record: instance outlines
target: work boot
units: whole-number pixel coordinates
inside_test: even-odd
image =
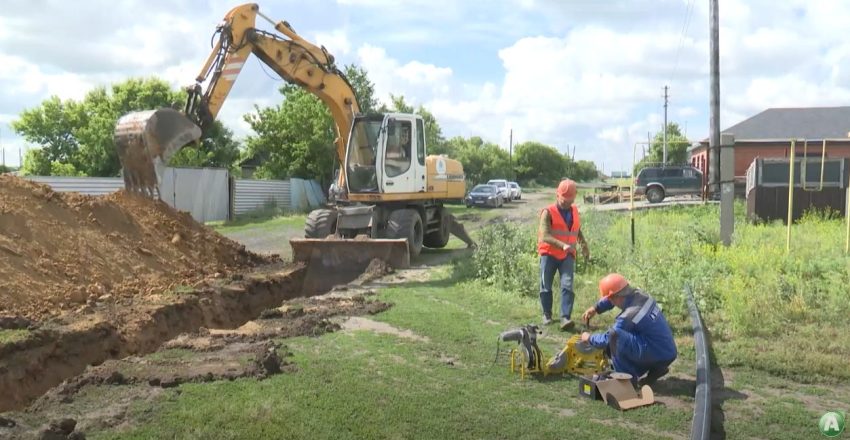
[[[550,316],[548,316],[544,314],[543,317],[543,324],[545,325],[549,325],[553,322]]]
[[[646,376],[641,379],[638,384],[641,388],[644,385],[653,385],[657,380],[665,375],[669,372],[669,367],[664,367],[649,371]]]
[[[569,319],[565,317],[562,317],[560,327],[561,330],[564,331],[572,329],[574,326],[574,322]]]

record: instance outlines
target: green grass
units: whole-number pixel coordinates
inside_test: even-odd
[[[5,344],[17,342],[26,339],[30,335],[30,331],[25,329],[0,329],[0,344]]]
[[[285,342],[299,371],[281,375],[259,382],[250,379],[208,384],[181,385],[181,393],[133,408],[131,416],[138,424],[128,431],[90,433],[89,438],[423,438],[554,438],[597,439],[601,431],[608,438],[647,438],[682,437],[688,434],[691,413],[684,409],[658,406],[619,413],[599,402],[590,401],[578,396],[578,380],[568,377],[523,381],[509,372],[505,355],[511,346],[503,343],[501,360],[494,364],[495,342],[500,331],[538,319],[536,302],[528,298],[511,297],[475,282],[456,283],[444,273],[434,280],[383,290],[378,299],[396,304],[389,311],[370,317],[428,338],[425,342],[366,331],[340,332],[313,338],[288,338]],[[546,356],[551,356],[563,343],[563,334],[540,341]]]
[[[212,227],[221,234],[231,233],[249,230],[270,230],[284,227],[291,228],[303,228],[307,215],[295,214],[290,215],[271,217],[248,217],[242,218],[229,222],[210,222],[206,224]]]
[[[475,257],[436,274],[431,280],[380,290],[378,299],[395,304],[389,311],[369,317],[428,338],[426,342],[366,331],[344,332],[283,340],[298,370],[259,381],[253,379],[185,385],[154,400],[136,402],[127,414],[132,422],[115,432],[88,432],[90,438],[582,438],[685,438],[690,431],[695,350],[681,289],[685,281],[694,285],[710,333],[716,364],[726,379],[716,414],[728,438],[807,438],[815,435],[818,417],[827,409],[846,410],[850,389],[845,385],[850,346],[846,289],[850,260],[840,252],[841,222],[810,217],[795,227],[795,252],[784,255],[784,229],[779,225],[751,225],[739,220],[734,245],[727,249],[717,244],[717,207],[664,208],[636,214],[636,248],[630,249],[628,215],[590,212],[582,217],[595,259],[589,264],[580,260],[575,286],[577,314],[592,304],[598,295],[596,280],[609,271],[619,271],[660,300],[675,332],[680,356],[671,369],[676,378],[657,396],[677,399],[680,405],[657,405],[621,413],[577,395],[577,381],[572,377],[521,380],[509,372],[506,354],[511,344],[501,344],[502,357],[493,363],[498,333],[540,319],[537,297],[533,226],[497,225],[475,233],[482,250]],[[563,345],[566,335],[549,326],[540,344],[547,358]],[[504,244],[513,264],[483,275],[473,270],[506,256],[494,251]],[[613,323],[614,312],[593,319],[596,331]]]

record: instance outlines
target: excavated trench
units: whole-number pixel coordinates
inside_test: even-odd
[[[172,292],[145,298],[137,302],[102,304],[86,313],[65,318],[63,324],[46,324],[30,333],[29,337],[21,341],[0,346],[0,412],[24,409],[41,396],[67,379],[80,375],[89,365],[97,366],[108,360],[154,352],[164,343],[183,333],[194,333],[204,329],[234,329],[260,316],[263,311],[276,307],[286,300],[317,295],[326,292],[333,285],[352,281],[352,274],[347,274],[345,279],[324,277],[318,283],[302,263],[246,274],[243,279],[196,290],[178,293]],[[313,287],[308,291],[304,290],[305,283]]]

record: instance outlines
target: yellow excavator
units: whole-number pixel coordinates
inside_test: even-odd
[[[188,98],[182,111],[166,108],[131,113],[120,117],[113,136],[121,163],[126,190],[156,198],[163,168],[177,151],[200,140],[213,123],[244,65],[252,54],[290,83],[299,85],[318,97],[328,106],[336,125],[336,153],[340,171],[334,186],[339,192],[326,207],[309,213],[305,227],[305,238],[291,239],[294,261],[319,262],[328,268],[351,267],[361,269],[376,257],[396,267],[407,267],[424,247],[443,248],[452,232],[469,244],[474,244],[444,206],[447,201],[462,200],[465,194],[465,177],[461,163],[443,156],[426,154],[425,125],[420,114],[361,114],[353,88],[324,47],[318,47],[300,37],[286,21],[274,22],[260,12],[257,4],[244,4],[230,10],[216,29],[217,40],[194,85],[188,88]],[[257,17],[267,20],[279,33],[263,31],[254,27]]]

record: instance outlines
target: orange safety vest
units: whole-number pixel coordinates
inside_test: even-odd
[[[552,204],[547,208],[549,212],[551,223],[551,233],[557,239],[572,246],[570,253],[575,259],[576,253],[576,248],[580,223],[579,212],[575,203],[571,206],[573,222],[572,229],[569,229],[564,219],[559,212],[557,204]],[[538,242],[538,255],[549,255],[555,258],[563,260],[568,256],[567,252],[560,248],[551,245],[543,241],[541,236]]]

